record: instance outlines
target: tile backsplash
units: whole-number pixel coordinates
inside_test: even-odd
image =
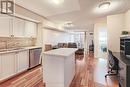
[[[16,37],[10,38],[12,37],[0,37],[0,49],[13,48],[24,47],[31,46],[35,46],[36,42],[36,38],[28,38]]]

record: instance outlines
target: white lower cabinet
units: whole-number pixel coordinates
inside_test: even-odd
[[[21,72],[28,69],[29,67],[29,51],[21,51],[23,52],[18,52],[17,57],[17,72]]]
[[[16,52],[12,53],[2,54],[0,56],[0,81],[5,80],[3,79],[7,79],[14,75],[19,73],[28,69],[29,65],[29,51],[27,50],[25,51]]]
[[[16,73],[15,66],[15,54],[13,53],[10,53],[6,54],[2,54],[1,57],[1,80],[5,79],[15,74]]]

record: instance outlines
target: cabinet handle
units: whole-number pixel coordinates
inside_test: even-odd
[[[11,35],[12,39],[14,36],[15,35]]]

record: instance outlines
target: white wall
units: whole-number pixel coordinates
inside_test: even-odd
[[[125,15],[125,28],[124,29],[130,32],[130,10],[126,12]]]
[[[69,42],[71,38],[70,39],[70,34],[68,33],[60,32],[52,30],[47,29],[43,29],[43,44],[44,42],[43,46],[46,44],[58,45],[56,44],[60,43],[64,43]]]
[[[111,15],[107,17],[107,21],[108,35],[108,48],[114,52],[120,52],[120,41],[121,33],[125,27],[125,25],[124,14],[118,14],[116,15]]]
[[[102,29],[107,29],[107,24],[106,19],[104,19],[102,20],[96,21],[95,25],[94,23],[94,54],[95,58],[102,58],[102,56],[99,49],[100,49],[99,44],[99,31]]]
[[[108,33],[108,45],[109,49],[110,49],[114,52],[120,52],[120,39],[122,31],[124,31],[125,30],[130,32],[130,10],[129,10],[126,12],[121,14],[111,15],[107,17],[107,21]]]
[[[107,16],[107,29],[108,35],[107,33],[108,37],[108,49],[112,50],[114,52],[120,52],[120,39],[122,31],[123,31],[125,30],[130,32],[130,10],[126,12],[121,14],[111,15]],[[102,22],[97,20],[94,27],[94,34],[95,46],[95,50],[96,54],[95,52],[95,57],[99,57],[97,56],[98,54],[97,50],[98,48],[98,41],[97,39],[98,35],[97,31],[98,33],[98,28],[99,28],[104,25],[100,23]]]

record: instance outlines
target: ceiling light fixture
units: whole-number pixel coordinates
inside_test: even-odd
[[[99,8],[104,9],[104,10],[109,8],[110,4],[110,2],[104,2],[100,4],[99,3]]]
[[[55,4],[60,4],[64,2],[64,0],[53,0],[51,1]]]
[[[73,27],[74,26],[72,22],[70,20],[68,23],[67,21],[64,25],[64,27]]]

